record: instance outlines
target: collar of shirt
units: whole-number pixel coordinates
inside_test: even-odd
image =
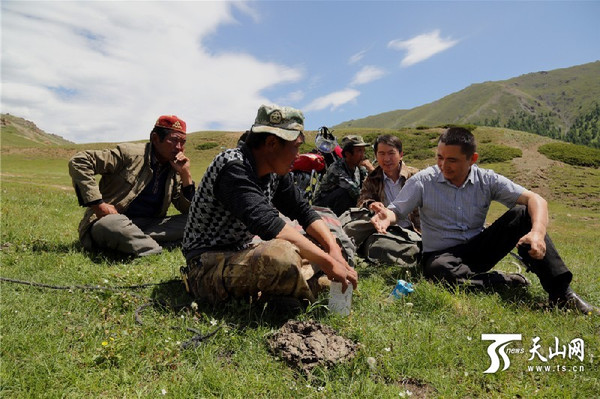
[[[435,166],[434,167],[438,173],[437,180],[438,183],[444,183],[449,185],[457,189],[462,188],[468,183],[475,184],[476,182],[476,175],[475,171],[477,167],[476,164],[472,165],[467,176],[464,183],[459,187],[457,187],[445,178],[443,174],[437,165]]]
[[[382,173],[384,180],[384,181],[388,181],[394,184],[397,184],[400,179],[400,178],[404,178],[404,180],[408,179],[408,173],[407,168],[403,168],[405,162],[401,161],[398,166],[399,170],[399,175],[398,180],[395,181],[386,175],[386,174],[382,169]]]

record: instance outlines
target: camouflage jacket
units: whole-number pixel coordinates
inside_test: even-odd
[[[381,202],[388,205],[394,198],[386,199],[384,187],[384,179],[382,167],[377,166],[368,176],[365,180],[358,200],[357,207],[363,207],[368,208],[372,202]],[[401,160],[400,179],[400,184],[403,187],[407,179],[416,174],[419,170],[416,168],[406,165],[406,163]],[[416,232],[420,230],[420,221],[418,208],[415,208],[411,213],[408,218]]]
[[[321,181],[315,197],[318,198],[325,195],[339,187],[343,188],[348,191],[348,192],[353,199],[358,199],[363,182],[367,175],[367,170],[362,166],[358,166],[352,172],[348,167],[343,157],[336,160],[327,170]]]

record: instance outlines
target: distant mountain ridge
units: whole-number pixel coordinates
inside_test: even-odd
[[[54,134],[47,133],[40,129],[32,122],[25,119],[8,114],[0,114],[1,140],[2,146],[29,147],[50,146],[57,145],[74,144],[72,142]]]
[[[498,127],[503,127],[535,133],[580,144],[600,147],[600,60],[595,62],[567,68],[531,73],[506,80],[473,84],[462,90],[444,97],[439,100],[408,110],[396,110],[338,124],[334,128],[393,128],[427,126],[435,126],[447,124],[471,124]]]

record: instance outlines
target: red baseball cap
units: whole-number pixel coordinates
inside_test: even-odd
[[[155,124],[156,127],[162,127],[170,129],[181,133],[186,134],[186,122],[174,115],[164,115],[159,117]]]

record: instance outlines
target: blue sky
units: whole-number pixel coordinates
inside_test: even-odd
[[[128,141],[146,138],[156,118],[162,114],[175,114],[188,122],[188,130],[244,130],[250,127],[260,104],[271,102],[303,109],[308,130],[397,109],[410,109],[436,100],[475,83],[506,79],[527,73],[579,65],[600,59],[600,2],[541,2],[277,1],[229,2],[23,2],[1,1],[2,48],[2,111],[34,121],[42,129],[79,143]]]

